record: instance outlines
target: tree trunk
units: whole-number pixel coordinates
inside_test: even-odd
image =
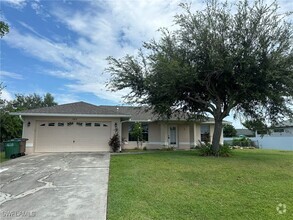
[[[222,130],[222,119],[215,119],[215,124],[213,136],[212,145],[213,153],[214,155],[218,155],[220,147],[220,141]]]

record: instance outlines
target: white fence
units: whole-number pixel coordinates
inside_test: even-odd
[[[265,135],[264,137],[254,137],[250,138],[255,144],[257,146],[262,149],[269,149],[284,150],[288,150],[293,151],[293,136],[282,137],[278,136],[269,136]],[[232,142],[233,138],[224,138],[224,141],[231,142]]]
[[[262,137],[264,138],[260,137],[252,138],[252,140],[258,142],[259,147],[264,149],[268,149],[287,150],[293,150],[293,137],[284,137],[266,136]]]

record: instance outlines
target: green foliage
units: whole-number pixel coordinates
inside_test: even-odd
[[[0,21],[0,36],[1,38],[8,33],[9,33],[9,28],[8,24],[2,21]]]
[[[228,145],[224,145],[226,144],[220,146],[219,155],[222,157],[230,157],[232,154],[232,150],[230,146]]]
[[[110,139],[108,143],[110,147],[111,147],[113,152],[117,152],[120,148],[120,137],[119,137],[117,125],[115,125],[115,131],[113,135]]]
[[[161,28],[162,38],[158,41],[153,41],[143,44],[144,50],[140,51],[137,57],[128,55],[121,59],[108,58],[109,66],[106,70],[112,76],[108,85],[113,91],[129,89],[130,93],[125,96],[127,102],[150,106],[154,112],[166,118],[171,116],[175,111],[184,111],[192,114],[204,115],[209,112],[215,119],[215,129],[213,133],[213,154],[218,153],[223,119],[232,111],[243,114],[248,119],[268,121],[274,122],[286,116],[292,116],[293,79],[292,26],[290,22],[286,21],[286,15],[278,13],[278,6],[276,2],[268,5],[263,0],[257,0],[251,3],[247,1],[239,1],[233,5],[212,0],[207,0],[205,9],[193,12],[188,4],[181,4],[184,12],[175,16],[175,23],[178,30],[170,31]]]
[[[223,127],[223,133],[224,137],[235,137],[237,133],[237,132],[234,126],[230,124],[225,124]]]
[[[202,144],[198,147],[198,151],[200,156],[212,156],[214,154],[212,149],[212,145],[208,143],[206,144]]]
[[[139,150],[139,144],[142,145],[143,137],[143,130],[142,126],[140,122],[135,122],[133,127],[131,131],[131,135],[134,136],[137,142],[137,147]]]
[[[225,145],[220,145],[219,151],[216,154],[214,153],[212,145],[209,143],[205,144],[200,144],[197,148],[200,156],[213,156],[215,155],[223,157],[227,157],[231,156],[232,152],[232,150],[229,145],[223,144]]]
[[[0,142],[14,138],[18,138],[22,136],[22,122],[18,116],[9,115],[10,112],[14,112],[43,107],[47,107],[57,105],[54,101],[54,97],[48,92],[44,97],[36,94],[28,95],[27,96],[20,94],[16,94],[14,100],[10,101],[5,100],[1,99],[0,118],[0,131],[1,133],[0,138]],[[0,95],[4,87],[2,83],[0,86]]]
[[[0,143],[2,143],[4,141],[9,140],[15,138],[20,138],[22,135],[22,122],[18,116],[10,116],[8,110],[10,109],[6,107],[5,109],[0,108],[0,133],[1,131],[0,139]]]
[[[254,119],[256,120],[247,120],[243,123],[241,124],[244,126],[248,129],[252,131],[257,131],[257,133],[262,135],[267,134],[271,132],[269,128],[264,121],[265,120],[258,119]]]
[[[147,151],[147,147],[145,145],[143,148],[144,151]]]
[[[233,147],[234,146],[249,147],[254,147],[255,145],[251,139],[244,137],[240,138],[234,138],[232,142]]]
[[[5,162],[7,160],[8,160],[5,156],[5,152],[0,152],[0,163]]]
[[[49,93],[46,93],[43,97],[35,93],[29,95],[17,94],[16,93],[15,98],[12,102],[11,100],[11,104],[15,110],[16,109],[18,110],[16,111],[39,108],[44,107],[48,107],[57,105],[58,104],[54,101],[54,97]]]

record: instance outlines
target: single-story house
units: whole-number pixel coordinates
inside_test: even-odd
[[[256,136],[264,136],[281,137],[293,137],[293,119],[289,120],[287,120],[275,125],[274,127],[270,129],[270,132],[263,135],[261,132],[256,132]]]
[[[198,144],[198,141],[206,141],[211,142],[214,128],[214,121],[210,118],[204,121],[197,121],[185,119],[184,117],[173,117],[168,120],[160,120],[149,111],[145,111],[145,107],[115,106],[98,106],[83,102],[72,103],[11,113],[11,115],[19,115],[23,121],[23,138],[28,138],[27,145],[27,153],[42,152],[74,152],[111,151],[108,143],[109,139],[113,136],[116,126],[120,136],[124,143],[122,147],[126,149],[131,149],[136,147],[136,141],[131,131],[135,122],[141,122],[143,129],[143,136],[144,142],[142,147],[149,149],[156,149],[171,146],[180,149],[187,149]],[[221,144],[223,141],[223,134],[221,138]]]
[[[236,129],[237,133],[236,135],[237,137],[241,136],[250,137],[255,137],[255,132],[248,129]]]

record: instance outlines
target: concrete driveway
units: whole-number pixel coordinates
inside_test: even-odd
[[[107,198],[109,167],[109,153],[49,153],[45,154],[29,155],[2,163],[0,169],[0,219],[71,219],[97,219],[102,220],[106,219]]]

